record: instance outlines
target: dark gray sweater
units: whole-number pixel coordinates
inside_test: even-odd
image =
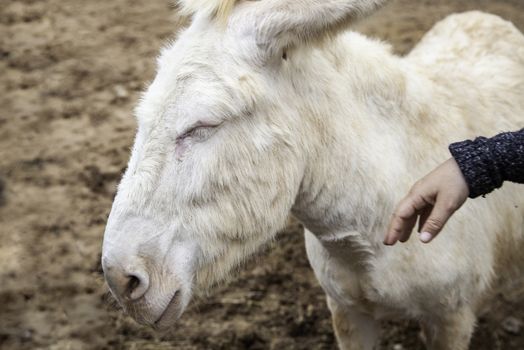
[[[464,176],[469,187],[470,193],[469,197],[474,198],[488,193],[502,186],[503,181],[510,181],[520,183],[524,183],[524,128],[519,131],[503,133],[491,138],[479,137],[472,141],[468,140],[451,144],[449,149],[454,158],[457,162]]]

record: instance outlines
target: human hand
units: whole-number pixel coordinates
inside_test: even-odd
[[[441,230],[453,213],[463,205],[469,194],[469,188],[455,160],[452,157],[416,183],[411,189],[409,193],[397,206],[389,225],[384,241],[385,245],[394,245],[397,241],[406,242],[409,238],[419,216],[419,237],[422,242],[429,243]]]

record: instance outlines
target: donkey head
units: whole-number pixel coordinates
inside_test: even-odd
[[[159,58],[157,76],[145,93],[137,109],[138,130],[128,167],[119,186],[104,236],[102,263],[106,279],[113,294],[124,308],[140,322],[163,328],[169,325],[182,314],[192,295],[205,293],[282,228],[299,191],[307,162],[309,131],[304,128],[300,103],[295,97],[294,86],[286,74],[286,50],[319,39],[328,32],[336,30],[359,14],[371,11],[380,1],[338,0],[285,1],[281,0],[241,1],[235,4],[227,18],[223,17],[228,7],[223,2],[201,1],[204,10],[195,12],[192,24],[183,32],[175,43],[165,48]]]

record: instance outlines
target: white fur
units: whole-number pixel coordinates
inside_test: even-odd
[[[223,20],[230,14],[231,10],[235,4],[239,0],[179,0],[177,1],[181,8],[181,12],[187,15],[191,15],[197,12],[206,14],[210,18],[217,18]]]
[[[524,37],[512,25],[495,16],[475,12],[453,15],[435,26],[407,58],[392,56],[388,46],[353,32],[338,33],[358,15],[372,10],[382,1],[266,1],[238,3],[228,20],[227,28],[212,21],[206,13],[197,13],[191,26],[160,56],[158,73],[137,109],[139,127],[129,166],[119,186],[104,238],[103,267],[119,265],[126,271],[138,266],[148,269],[152,286],[141,300],[131,304],[117,297],[135,318],[153,324],[177,289],[184,300],[167,321],[179,316],[192,295],[203,295],[283,228],[290,211],[305,224],[308,256],[317,276],[328,297],[340,346],[345,349],[369,349],[376,343],[377,318],[406,317],[422,321],[431,349],[466,349],[478,313],[484,301],[507,279],[524,266],[521,252],[524,247],[524,189],[511,183],[485,198],[469,201],[451,220],[436,241],[426,246],[414,239],[391,249],[381,243],[393,207],[415,180],[449,157],[446,146],[451,142],[523,127],[524,115]],[[195,124],[206,127],[187,133]]]

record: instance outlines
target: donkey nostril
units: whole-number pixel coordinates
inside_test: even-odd
[[[111,291],[118,300],[122,300],[133,301],[138,299],[145,295],[150,286],[149,274],[144,269],[139,266],[125,266],[121,264],[111,263],[107,261],[103,261],[104,275],[109,287]]]
[[[139,286],[140,282],[139,278],[135,276],[132,275],[128,277],[129,279],[127,287],[127,295],[131,295],[134,290]]]
[[[127,276],[128,280],[126,289],[125,293],[125,297],[129,299],[134,300],[138,299],[144,295],[147,291],[149,287],[149,280],[146,274],[135,273]]]

